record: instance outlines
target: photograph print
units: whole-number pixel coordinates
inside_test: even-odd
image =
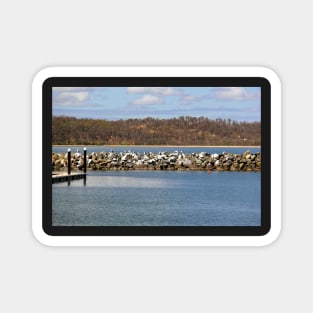
[[[51,202],[50,222],[54,228],[67,229],[129,229],[146,230],[141,234],[149,234],[149,230],[161,229],[178,234],[184,234],[185,230],[256,229],[262,225],[262,150],[262,129],[261,124],[262,86],[255,84],[229,86],[212,84],[198,86],[179,84],[149,87],[148,82],[141,85],[130,83],[126,86],[107,84],[93,86],[80,84],[67,86],[51,85],[51,151]]]

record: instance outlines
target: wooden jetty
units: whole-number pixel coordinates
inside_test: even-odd
[[[86,180],[87,173],[74,173],[70,174],[64,173],[57,174],[52,174],[52,183],[55,183],[69,181],[73,180],[82,179]]]
[[[67,181],[69,185],[71,180],[84,179],[84,184],[86,184],[87,168],[87,150],[88,149],[84,148],[84,161],[83,168],[84,172],[82,173],[71,173],[71,166],[72,162],[71,157],[71,149],[68,149],[68,170],[66,174],[66,172],[56,173],[52,173],[52,184],[55,183],[59,182],[63,182]]]

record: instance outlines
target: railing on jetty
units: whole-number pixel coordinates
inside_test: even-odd
[[[68,149],[67,158],[68,156],[68,169],[67,173],[52,173],[52,184],[55,183],[67,181],[69,185],[71,180],[84,179],[84,184],[86,184],[87,170],[87,148],[84,148],[84,156],[83,173],[71,173],[71,149]]]

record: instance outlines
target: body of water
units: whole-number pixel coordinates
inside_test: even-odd
[[[212,154],[215,153],[221,154],[225,152],[237,154],[241,154],[248,150],[252,153],[262,152],[260,147],[254,148],[256,147],[203,147],[175,146],[171,147],[153,146],[93,146],[87,147],[87,152],[91,153],[92,152],[98,153],[103,151],[108,152],[113,151],[118,153],[121,152],[129,152],[127,151],[142,153],[147,152],[145,153],[151,152],[155,154],[162,152],[167,152],[171,153],[175,151],[182,151],[186,154],[205,152]],[[66,153],[69,147],[72,152],[76,152],[78,148],[79,152],[83,152],[84,146],[53,146],[52,151],[56,153]]]
[[[108,172],[93,171],[88,173],[86,186],[82,180],[72,181],[69,186],[67,182],[52,184],[52,218],[54,226],[259,226],[261,222],[261,172],[213,172],[209,174],[204,171],[130,171]]]

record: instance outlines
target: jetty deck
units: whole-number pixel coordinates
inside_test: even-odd
[[[55,183],[68,181],[82,179],[86,179],[86,173],[70,173],[72,174],[64,173],[52,173],[52,183]]]

